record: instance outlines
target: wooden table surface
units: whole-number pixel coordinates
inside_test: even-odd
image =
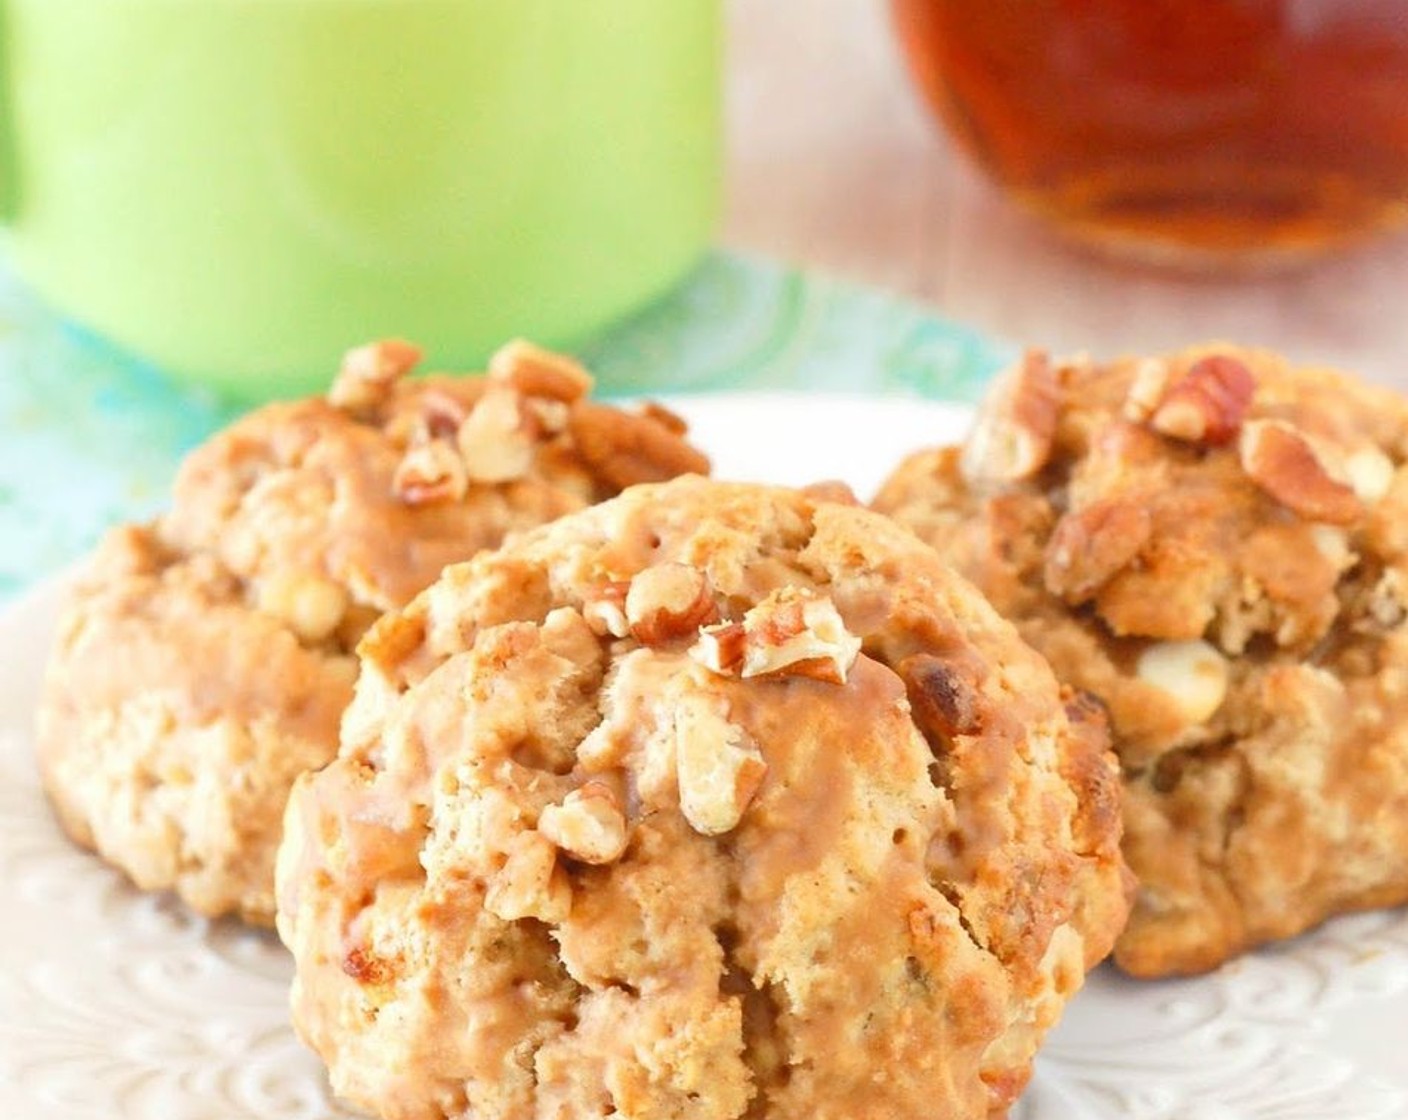
[[[729,178],[724,240],[731,247],[768,254],[920,299],[939,311],[1007,339],[1096,355],[1162,349],[1212,337],[1273,346],[1301,361],[1329,361],[1408,391],[1408,236],[1397,236],[1290,273],[1236,278],[1198,278],[1157,273],[1104,261],[1068,245],[1002,200],[948,144],[909,86],[882,0],[730,0],[727,107]]]

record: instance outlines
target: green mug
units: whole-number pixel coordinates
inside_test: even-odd
[[[290,395],[324,384],[342,349],[367,338],[397,334],[423,343],[433,364],[470,367],[511,335],[566,346],[668,288],[696,261],[711,239],[720,193],[720,0],[0,0],[0,206],[17,270],[68,316],[171,372],[238,397]]]

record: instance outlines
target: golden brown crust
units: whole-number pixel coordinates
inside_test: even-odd
[[[1408,702],[1399,682],[1408,666],[1402,622],[1408,565],[1408,471],[1408,405],[1395,395],[1320,369],[1295,369],[1267,352],[1212,345],[1156,359],[1059,365],[1063,394],[1052,456],[1038,475],[1011,484],[964,476],[957,450],[921,452],[904,462],[883,487],[874,505],[914,530],[974,581],[1067,681],[1100,697],[1110,712],[1126,785],[1125,852],[1142,885],[1129,928],[1116,947],[1116,961],[1138,975],[1202,971],[1259,942],[1292,935],[1339,911],[1408,900]]]
[[[272,870],[286,792],[299,772],[326,762],[355,679],[355,660],[344,653],[306,646],[280,619],[245,607],[235,578],[207,555],[181,561],[163,548],[149,529],[132,527],[114,531],[75,591],[75,602],[61,624],[39,721],[40,761],[46,788],[65,828],[80,843],[101,853],[145,889],[178,888],[189,905],[205,914],[236,912],[268,924],[273,913]]]
[[[298,772],[324,763],[335,754],[338,717],[351,696],[352,647],[383,610],[403,604],[453,562],[616,491],[617,485],[576,447],[567,419],[591,381],[573,362],[520,343],[496,354],[490,376],[404,379],[419,354],[408,344],[392,341],[353,350],[328,397],[270,405],[243,418],[192,452],[177,473],[172,509],[151,526],[117,529],[78,585],[51,662],[40,721],[40,760],[49,792],[69,832],[148,888],[173,888],[202,914],[235,912],[256,923],[271,924],[273,859],[287,792]],[[592,454],[609,458],[620,448],[635,457],[648,442],[658,470],[685,459],[695,468],[708,464],[664,423],[595,405]]]
[[[1112,762],[1098,718],[1080,712],[1075,731],[1047,666],[932,552],[874,513],[781,490],[689,478],[639,488],[454,567],[403,611],[387,615],[362,644],[363,671],[336,762],[295,787],[279,860],[280,932],[298,962],[293,1015],[301,1034],[327,1060],[337,1092],[384,1117],[840,1118],[857,1116],[982,1118],[1002,1112],[1024,1085],[1037,1042],[1111,941],[1127,910]]]

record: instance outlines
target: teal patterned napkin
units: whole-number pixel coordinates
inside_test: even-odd
[[[181,454],[234,417],[230,408],[198,392],[172,385],[154,370],[65,323],[33,298],[8,271],[0,272],[0,601],[87,550],[106,526],[159,509]],[[907,394],[969,401],[1005,355],[1003,348],[970,330],[886,295],[758,261],[718,253],[706,260],[679,290],[583,348],[581,355],[611,395],[765,389]]]

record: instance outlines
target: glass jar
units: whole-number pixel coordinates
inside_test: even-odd
[[[1208,264],[1294,260],[1402,223],[1408,218],[1408,0],[946,0],[892,0],[897,24],[918,84],[959,142],[1012,197],[1085,241],[1156,259]]]

